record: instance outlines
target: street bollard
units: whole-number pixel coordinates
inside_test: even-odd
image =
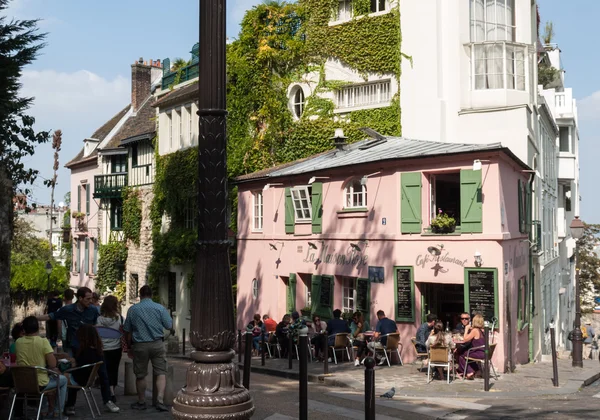
[[[328,340],[327,333],[323,331],[323,337],[322,342],[323,348],[324,362],[323,360],[324,366],[324,373],[325,375],[329,374],[328,357]]]
[[[292,352],[293,346],[293,339],[291,333],[288,333],[288,369],[293,369],[293,360],[292,355],[293,357],[293,350]]]
[[[305,327],[299,330],[299,340],[298,344],[299,348],[299,398],[300,402],[299,411],[299,420],[308,420],[308,335],[307,337],[308,329],[309,328]]]
[[[266,337],[264,329],[261,332],[261,338],[262,342],[261,349],[261,366],[265,366],[265,361],[267,348]]]
[[[186,330],[184,327],[183,332],[182,354],[185,355],[186,351]]]
[[[558,387],[559,385],[558,372],[557,359],[556,348],[555,333],[555,329],[553,324],[549,324],[551,325],[550,329],[551,341],[552,361],[553,365],[553,383],[554,387]]]
[[[238,362],[241,363],[242,359],[242,337],[241,330],[238,330]]]
[[[490,370],[489,362],[490,364],[489,355],[489,325],[487,321],[485,322],[484,333],[485,347],[484,366],[484,370],[483,374],[484,378],[484,391],[488,392],[490,388],[489,383],[489,368]]]
[[[365,371],[365,420],[376,420],[375,401],[375,373],[374,369],[376,362],[372,357],[368,357],[364,359]]]
[[[251,354],[252,348],[252,332],[247,330],[245,338],[246,341],[245,346],[245,350],[243,372],[243,386],[249,391],[250,375],[251,366],[252,358]]]

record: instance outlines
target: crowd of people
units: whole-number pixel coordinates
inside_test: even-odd
[[[43,410],[48,418],[58,418],[60,412],[64,412],[63,419],[68,420],[68,415],[74,415],[78,389],[74,388],[67,389],[67,384],[85,386],[95,365],[101,362],[98,367],[98,379],[104,406],[107,412],[116,413],[120,411],[115,392],[119,378],[119,366],[124,352],[132,359],[138,398],[130,407],[137,410],[145,410],[147,406],[145,401],[146,379],[149,361],[156,376],[157,400],[155,407],[158,411],[169,411],[164,402],[167,368],[166,353],[164,343],[164,330],[172,330],[173,324],[169,312],[161,305],[152,301],[152,289],[146,285],[139,290],[140,302],[130,307],[125,318],[120,313],[121,306],[117,297],[111,295],[104,297],[100,306],[99,296],[86,287],[80,287],[75,293],[70,288],[65,291],[61,300],[59,291],[50,294],[46,307],[46,313],[38,316],[29,316],[14,325],[11,332],[12,340],[9,351],[17,366],[43,366],[58,375],[48,375],[47,371],[38,369],[37,374],[38,384],[42,390],[57,389],[56,398],[45,398]],[[0,361],[0,386],[12,387],[12,378],[10,369]],[[40,335],[39,321],[47,321],[46,338]],[[22,406],[17,403],[16,415],[21,416]],[[58,348],[59,338],[62,346]]]

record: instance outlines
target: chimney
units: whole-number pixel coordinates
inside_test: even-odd
[[[140,58],[137,63],[132,65],[132,93],[131,104],[134,112],[137,112],[145,100],[151,93],[151,67],[144,64],[143,58]]]
[[[347,137],[345,136],[342,128],[338,128],[336,129],[335,130],[335,134],[333,138],[332,139],[334,140],[334,144],[337,150],[345,150],[346,143]]]

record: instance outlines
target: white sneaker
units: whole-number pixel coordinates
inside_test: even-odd
[[[384,358],[383,357],[377,365],[380,366],[382,366],[386,364],[386,359]]]
[[[359,365],[360,367],[360,361],[357,359],[355,359],[354,366],[358,367]]]
[[[363,358],[360,362],[361,365],[364,365],[364,362],[366,358]]]
[[[110,412],[115,413],[120,412],[120,408],[113,403],[112,401],[108,401],[105,405],[106,410]]]

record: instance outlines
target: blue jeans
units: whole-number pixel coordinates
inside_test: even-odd
[[[259,335],[254,337],[253,338],[253,346],[255,350],[260,350],[260,347],[261,335]]]
[[[55,411],[64,411],[65,402],[67,394],[67,378],[61,374],[58,379],[58,410],[55,406]],[[57,380],[54,376],[49,379],[49,382],[45,388],[45,390],[53,389],[57,388]]]

